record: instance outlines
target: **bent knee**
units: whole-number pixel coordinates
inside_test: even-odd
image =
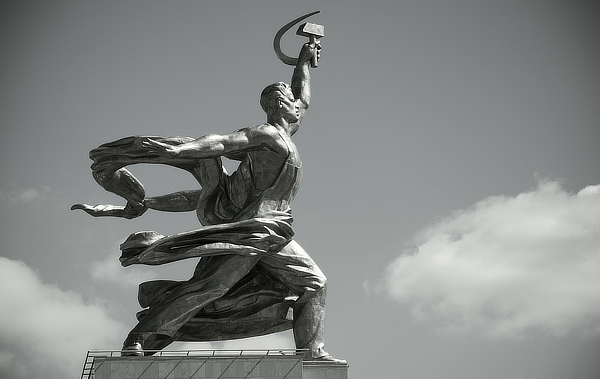
[[[316,275],[311,278],[311,279],[310,283],[304,287],[304,292],[307,293],[317,293],[323,291],[325,291],[327,286],[327,278],[323,275]]]
[[[321,290],[325,290],[327,286],[327,279],[324,274],[323,276],[322,274],[318,276],[316,282],[318,285],[317,291]]]

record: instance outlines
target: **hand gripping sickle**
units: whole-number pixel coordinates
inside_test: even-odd
[[[311,16],[320,12],[321,11],[314,11],[298,18],[290,22],[284,26],[276,33],[273,44],[275,53],[280,60],[285,64],[294,66],[297,64],[298,58],[288,57],[281,49],[281,38],[286,31],[301,21]],[[324,37],[324,26],[311,23],[303,23],[299,28],[296,34],[302,36],[309,37],[309,42],[312,44],[319,44],[319,39]],[[312,59],[311,63],[311,67],[316,68],[317,66],[317,58],[315,54]]]

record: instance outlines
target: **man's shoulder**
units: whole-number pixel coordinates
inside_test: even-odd
[[[272,134],[279,135],[278,131],[276,127],[268,123],[263,123],[256,125],[252,126],[241,129],[239,130],[246,130],[246,131],[258,133],[263,134]]]
[[[272,140],[277,141],[281,139],[281,135],[276,127],[270,124],[264,123],[265,124],[260,124],[244,128],[239,130],[243,132],[249,136],[254,138],[258,138],[265,141]]]
[[[239,130],[244,132],[248,138],[254,140],[256,144],[267,146],[271,150],[283,155],[287,155],[288,151],[287,145],[282,136],[276,127],[268,123],[265,123],[245,128]]]

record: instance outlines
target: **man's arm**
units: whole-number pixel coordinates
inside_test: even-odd
[[[219,157],[231,153],[259,149],[265,147],[283,154],[287,154],[287,149],[281,142],[276,129],[267,124],[253,127],[245,128],[232,133],[222,135],[214,134],[210,134],[189,142],[178,145],[171,145],[148,139],[142,142],[143,145],[147,150],[168,158],[189,158],[193,159],[212,158]]]
[[[302,48],[299,55],[298,62],[294,70],[291,81],[291,86],[295,99],[299,100],[301,106],[300,110],[303,116],[306,109],[309,107],[311,95],[310,86],[310,73],[309,68],[312,57],[316,54],[318,60],[320,56],[320,52],[321,48],[320,43],[305,43]]]
[[[180,212],[193,211],[196,209],[201,190],[186,190],[164,195],[146,198],[144,201],[144,205],[148,208],[155,210],[169,212]]]
[[[97,217],[122,217],[128,219],[132,219],[141,216],[148,209],[169,212],[183,212],[196,210],[199,197],[202,189],[196,190],[186,190],[160,196],[150,197],[144,199],[142,208],[135,208],[129,201],[126,206],[104,205],[101,204],[93,206],[86,204],[76,204],[71,207],[71,210],[81,209],[92,216]]]

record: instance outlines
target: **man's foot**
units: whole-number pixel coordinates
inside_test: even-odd
[[[345,360],[334,358],[334,357],[330,355],[326,355],[321,357],[315,358],[310,358],[306,359],[306,361],[311,362],[323,363],[342,364],[347,364],[347,361]]]

